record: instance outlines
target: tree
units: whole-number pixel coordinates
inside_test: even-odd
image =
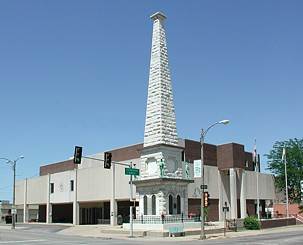
[[[291,139],[283,141],[278,141],[273,145],[273,149],[267,154],[265,155],[267,158],[268,169],[275,175],[275,182],[276,188],[280,191],[285,191],[285,171],[284,162],[282,161],[282,157],[283,147],[287,148],[286,149],[287,172],[288,182],[288,190],[290,203],[291,202],[299,203],[301,198],[300,185],[300,180],[303,180],[303,139],[293,138],[295,139]]]

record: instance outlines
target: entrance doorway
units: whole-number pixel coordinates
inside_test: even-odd
[[[109,202],[100,203],[94,202],[96,203],[80,203],[79,218],[79,224],[81,225],[94,224],[110,224],[110,209]]]

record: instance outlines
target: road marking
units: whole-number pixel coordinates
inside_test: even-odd
[[[48,240],[43,240],[39,239],[41,240],[29,240],[15,241],[0,241],[0,244],[8,244],[13,243],[11,244],[20,243],[35,242],[43,242]]]

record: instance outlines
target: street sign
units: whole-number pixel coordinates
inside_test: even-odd
[[[12,208],[11,211],[12,214],[17,214],[17,210],[14,208]]]
[[[138,176],[139,174],[139,169],[133,168],[128,167],[130,168],[125,168],[125,175],[131,175]]]
[[[229,207],[223,207],[223,212],[229,212]]]
[[[198,178],[201,177],[201,160],[194,160],[194,178]]]
[[[207,189],[209,187],[206,185],[200,185],[200,189]]]

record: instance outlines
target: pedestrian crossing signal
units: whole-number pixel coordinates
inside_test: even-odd
[[[74,158],[73,160],[74,164],[81,164],[82,154],[82,147],[76,146],[75,145]]]

